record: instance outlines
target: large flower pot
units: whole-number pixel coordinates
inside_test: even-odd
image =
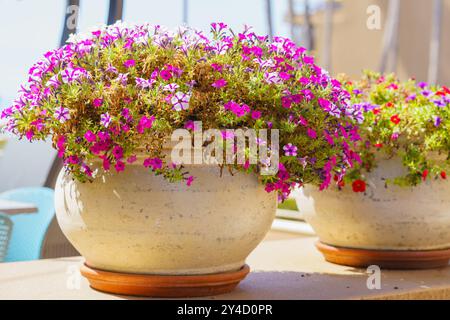
[[[303,216],[311,225],[321,240],[317,245],[328,261],[358,267],[374,264],[388,268],[421,268],[447,266],[450,254],[450,181],[444,180],[428,181],[416,187],[405,188],[390,184],[386,187],[386,178],[392,178],[401,174],[404,170],[399,160],[395,158],[390,160],[380,160],[377,168],[367,175],[367,187],[365,193],[355,193],[349,185],[341,190],[334,188],[320,192],[315,188],[307,186],[296,198],[300,211],[304,206]]]
[[[276,209],[276,194],[267,194],[256,176],[237,172],[233,176],[225,169],[221,175],[218,167],[211,165],[188,165],[187,170],[196,177],[191,187],[181,183],[170,183],[160,176],[156,176],[140,164],[128,166],[124,173],[100,173],[92,183],[81,183],[74,180],[64,170],[60,173],[56,187],[56,208],[57,218],[63,232],[73,245],[86,258],[86,264],[82,271],[95,289],[125,294],[172,297],[179,296],[202,296],[222,293],[232,290],[249,271],[244,261],[250,253],[262,240],[270,228]]]

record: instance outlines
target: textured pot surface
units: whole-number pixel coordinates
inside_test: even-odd
[[[129,165],[124,173],[116,174],[102,174],[92,183],[82,183],[72,180],[71,176],[62,171],[59,176],[56,187],[55,203],[58,222],[66,236],[92,267],[110,271],[133,273],[179,275],[206,274],[237,270],[243,266],[246,258],[260,242],[268,231],[274,218],[276,207],[276,195],[266,193],[263,186],[258,183],[257,176],[237,173],[233,176],[225,169],[221,178],[218,166],[209,165],[186,166],[190,173],[196,177],[194,182],[189,188],[183,183],[169,183],[161,177],[155,175],[141,165]]]
[[[295,197],[300,210],[304,207],[303,213],[307,221],[314,229],[322,242],[336,246],[353,248],[395,250],[430,250],[450,248],[450,181],[446,180],[427,181],[418,186],[411,188],[398,187],[391,184],[385,187],[385,178],[392,178],[402,173],[401,163],[396,159],[381,161],[377,169],[367,175],[367,188],[365,193],[354,193],[349,185],[340,191],[334,187],[328,190],[321,192],[314,188],[308,186]]]

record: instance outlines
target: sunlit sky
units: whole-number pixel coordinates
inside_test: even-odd
[[[18,87],[26,78],[29,67],[41,57],[43,53],[58,46],[62,30],[66,0],[0,0],[0,108],[8,106],[15,97]],[[223,21],[235,29],[240,29],[245,24],[253,26],[257,33],[268,33],[264,0],[189,0],[188,11],[188,25],[208,31],[210,22]],[[124,0],[123,20],[132,23],[147,22],[174,27],[182,23],[182,6],[183,0]],[[78,30],[82,31],[99,24],[106,23],[109,0],[81,0],[78,24]],[[275,35],[289,36],[289,25],[284,21],[287,13],[287,0],[272,0],[273,19],[274,31]]]

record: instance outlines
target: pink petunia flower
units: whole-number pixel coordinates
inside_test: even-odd
[[[97,137],[91,130],[87,130],[84,136],[84,137],[87,141],[91,143],[96,141]]]
[[[97,98],[93,100],[93,104],[95,108],[96,106],[96,108],[101,106],[103,103],[103,99],[99,98]]]
[[[135,66],[136,62],[134,61],[136,60],[130,59],[126,61],[125,60],[124,65],[127,69],[128,68]]]
[[[172,96],[171,101],[174,110],[176,111],[187,110],[189,107],[189,102],[191,95],[188,93],[184,93],[179,91]]]
[[[125,167],[125,163],[121,161],[117,161],[115,165],[115,168],[117,172],[121,172],[124,171]]]
[[[137,160],[137,156],[135,155],[131,155],[131,156],[127,158],[127,162],[131,164],[135,162]]]
[[[219,79],[215,81],[212,85],[213,87],[217,88],[221,88],[226,86],[227,85],[227,81],[224,79]]]
[[[70,117],[69,109],[61,106],[57,108],[56,107],[54,114],[55,118],[62,123],[64,123],[71,118]]]
[[[172,93],[176,91],[179,87],[180,86],[176,83],[172,83],[168,84],[162,87],[162,91],[167,91]]]
[[[135,78],[136,86],[137,87],[141,89],[144,89],[152,87],[152,85],[157,81],[153,79],[148,79],[148,80],[141,78],[137,77]]]
[[[162,70],[160,73],[160,77],[164,80],[170,80],[170,79],[172,76],[171,72],[167,70]]]
[[[100,123],[107,129],[111,122],[111,117],[108,112],[105,113],[101,115]]]
[[[257,120],[257,119],[261,118],[261,112],[256,110],[255,110],[253,111],[252,111],[251,115],[252,119]]]
[[[115,159],[119,159],[123,158],[123,148],[117,145],[113,147],[112,153],[115,158]]]
[[[193,176],[189,176],[186,181],[186,185],[189,186],[191,186],[192,182],[193,182],[194,178]]]
[[[138,133],[143,134],[145,130],[151,128],[155,119],[154,115],[149,118],[147,116],[143,116],[139,121],[139,122],[136,128],[137,128]]]
[[[196,130],[195,122],[191,120],[189,120],[185,123],[184,127],[185,129],[192,130]]]
[[[162,161],[160,158],[154,157],[156,158],[146,158],[143,163],[144,167],[149,168],[147,167],[152,167],[153,170],[157,170],[162,168]]]
[[[297,156],[297,152],[298,148],[290,143],[283,147],[284,152],[285,150],[285,155],[288,156]]]

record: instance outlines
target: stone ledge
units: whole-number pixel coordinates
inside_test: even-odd
[[[239,286],[234,292],[209,299],[315,299],[450,299],[450,267],[433,270],[401,271],[381,270],[381,290],[368,290],[366,283],[369,275],[364,270],[335,265],[325,262],[319,252],[314,247],[315,237],[284,236],[281,240],[272,240],[278,238],[279,234],[270,235],[249,257],[248,262],[253,271]],[[0,264],[0,299],[124,299],[129,297],[110,295],[95,291],[89,288],[87,281],[83,278],[78,282],[77,270],[84,260],[80,257],[49,259],[29,262],[7,263]]]

